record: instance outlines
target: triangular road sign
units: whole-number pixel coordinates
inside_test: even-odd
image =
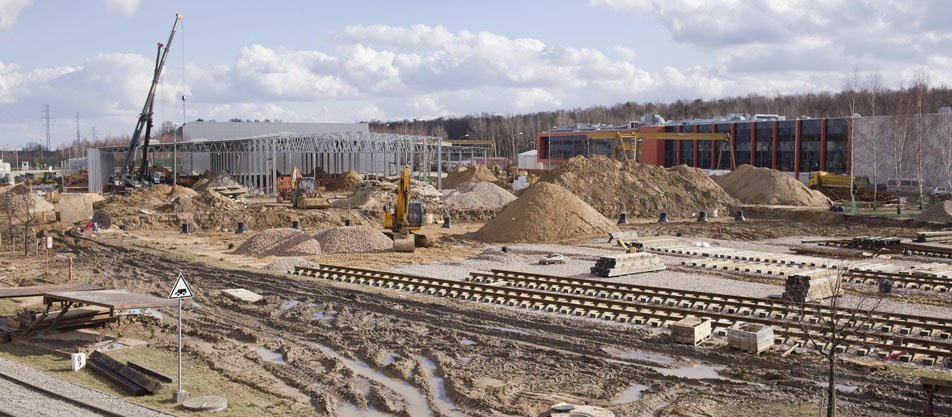
[[[168,299],[176,299],[193,298],[194,294],[186,280],[184,274],[180,273],[177,278],[175,284],[169,294]]]

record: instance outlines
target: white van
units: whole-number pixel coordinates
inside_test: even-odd
[[[889,179],[887,182],[887,190],[907,194],[918,194],[920,190],[918,178],[894,178]],[[927,182],[923,181],[922,189],[927,193],[933,189]]]

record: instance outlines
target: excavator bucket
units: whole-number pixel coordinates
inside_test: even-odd
[[[392,234],[393,244],[393,250],[396,252],[414,252],[416,247],[415,240],[415,235],[410,235]]]

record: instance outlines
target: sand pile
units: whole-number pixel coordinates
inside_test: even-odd
[[[480,240],[488,242],[563,242],[583,240],[618,230],[614,222],[606,218],[571,192],[558,185],[550,183],[538,183],[526,189],[519,198],[511,203],[492,220],[475,233]]]
[[[943,223],[952,223],[952,201],[943,201],[936,204],[923,211],[914,217],[913,220],[926,222]]]
[[[274,261],[263,268],[266,270],[283,273],[288,273],[293,272],[296,267],[301,266],[305,267],[316,268],[318,265],[309,261],[299,258],[283,258]]]
[[[357,209],[378,213],[383,212],[386,204],[395,202],[395,195],[396,185],[387,181],[371,180],[366,180],[358,183],[355,192],[351,196],[331,202],[331,207]],[[430,210],[437,210],[440,205],[439,199],[443,195],[431,185],[411,179],[410,197],[411,201],[423,201]]]
[[[299,256],[318,255],[322,253],[320,244],[311,236],[299,230],[288,228],[262,230],[241,244],[233,253],[237,255],[258,256]]]
[[[393,244],[392,240],[381,232],[381,231],[370,226],[360,225],[356,226],[346,226],[333,228],[322,231],[315,235],[314,238],[320,245],[324,253],[356,253],[380,251],[392,249]]]
[[[604,215],[615,219],[621,212],[633,217],[657,217],[661,211],[673,217],[691,217],[700,211],[717,209],[723,212],[729,212],[740,204],[700,170],[684,166],[670,168],[618,161],[602,156],[587,158],[579,156],[572,158],[560,167],[541,178],[540,181],[558,184],[575,194]]]
[[[503,208],[517,198],[511,193],[491,182],[479,182],[477,183],[470,183],[449,194],[444,200],[444,203],[451,208],[470,210],[498,210]]]
[[[350,170],[343,174],[333,182],[327,185],[326,190],[329,191],[354,191],[358,183],[362,181],[362,177],[356,171]]]
[[[450,171],[443,180],[443,188],[458,188],[467,183],[474,182],[499,182],[498,178],[495,176],[491,170],[482,165],[478,164],[470,167],[460,168]]]
[[[738,167],[731,173],[714,177],[714,181],[731,195],[743,203],[752,204],[779,205],[814,207],[829,207],[829,199],[819,191],[811,190],[793,177],[782,172],[766,168],[760,168],[745,164]]]

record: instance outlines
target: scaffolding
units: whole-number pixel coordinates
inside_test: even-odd
[[[455,144],[437,137],[368,132],[345,132],[303,135],[293,134],[273,134],[244,138],[221,140],[207,140],[197,139],[185,142],[150,144],[151,165],[164,156],[169,161],[174,150],[178,152],[179,166],[166,168],[181,173],[200,173],[206,170],[227,172],[242,185],[265,194],[276,194],[276,180],[279,175],[289,173],[295,166],[307,174],[319,168],[330,174],[338,174],[352,169],[366,175],[388,176],[397,174],[403,166],[408,165],[420,177],[429,178],[433,172],[441,173],[447,167],[462,165],[486,159],[491,152],[490,148],[465,144]],[[90,150],[90,192],[102,192],[103,185],[115,170],[115,155],[126,152],[127,146],[111,146]]]

